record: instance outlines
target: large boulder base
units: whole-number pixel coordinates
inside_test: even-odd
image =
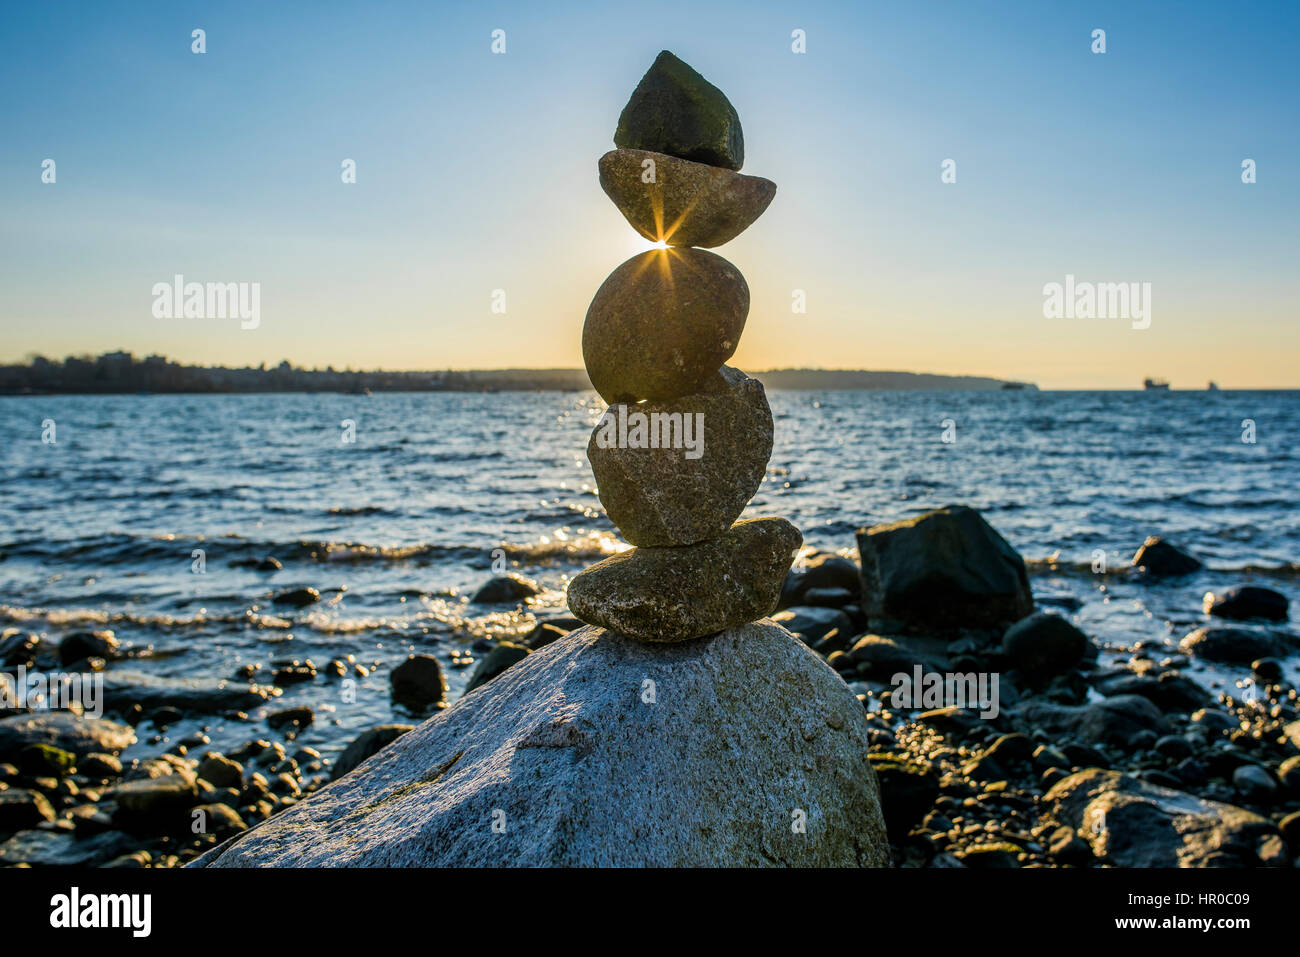
[[[765,517],[739,522],[717,539],[689,546],[666,548],[637,548],[612,556],[584,570],[570,582],[567,595],[570,610],[580,620],[648,642],[674,642],[697,638],[770,615],[777,606],[784,578],[802,541],[801,532],[783,518]]]
[[[665,50],[660,53],[631,95],[619,118],[613,141],[617,147],[658,152],[738,171],[743,166],[744,152],[743,133],[737,112],[724,94],[678,57]]]
[[[863,608],[868,617],[895,619],[921,629],[957,629],[965,627],[1003,627],[1032,613],[1033,601],[1024,560],[975,510],[965,506],[954,505],[891,524],[859,529],[857,535],[863,582]]]
[[[725,534],[762,483],[773,444],[773,418],[761,383],[726,365],[704,391],[672,401],[611,406],[594,430],[587,449],[602,504],[627,541],[637,547],[689,545]],[[690,415],[692,437],[699,445],[694,459],[679,441],[653,448],[629,441],[625,448],[619,440],[620,423],[685,422]],[[680,440],[682,428],[677,426],[675,434]]]
[[[736,350],[750,307],[749,289],[739,270],[727,260],[705,250],[690,248],[653,249],[633,257],[616,268],[599,287],[588,309],[582,335],[583,358],[592,386],[608,403],[674,399],[700,390]]]
[[[621,149],[606,153],[599,162],[599,177],[602,188],[634,229],[649,240],[674,246],[715,247],[725,244],[749,227],[766,209],[776,194],[776,184],[769,180],[653,152]]]
[[[348,775],[196,862],[201,866],[800,866],[887,866],[888,851],[875,776],[868,761],[867,724],[863,707],[835,673],[785,630],[765,620],[693,642],[651,648],[598,628],[584,628],[537,652],[393,743]]]

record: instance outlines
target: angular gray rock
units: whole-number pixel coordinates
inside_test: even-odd
[[[1232,805],[1204,800],[1189,794],[1155,785],[1114,771],[1087,768],[1056,783],[1044,797],[1061,823],[1071,827],[1088,842],[1096,859],[1116,867],[1235,867],[1258,866],[1263,858],[1276,859],[1279,850],[1285,854],[1275,825],[1261,816]]]
[[[870,618],[888,617],[918,628],[1003,627],[1033,612],[1033,600],[1023,559],[973,508],[953,505],[891,524],[859,529],[857,535],[863,582],[863,609]]]
[[[399,739],[345,777],[200,859],[196,866],[801,866],[884,866],[889,859],[875,776],[869,763],[865,711],[847,687],[818,657],[781,628],[762,621],[695,642],[652,648],[598,628],[584,628],[528,657],[485,686]]]
[[[603,507],[628,542],[639,547],[689,545],[719,536],[732,526],[761,484],[773,446],[773,418],[761,383],[726,365],[701,392],[670,401],[611,405],[594,430],[587,449]]]
[[[617,147],[655,151],[738,171],[743,166],[744,152],[743,133],[737,112],[722,91],[669,51],[663,50],[658,56],[636,87],[620,116],[614,138]]]
[[[766,209],[776,194],[776,184],[767,179],[739,174],[733,171],[650,151],[621,149],[604,154],[598,165],[601,186],[630,224],[647,239],[674,246],[715,247],[730,241],[751,225]]]
[[[693,248],[651,250],[628,260],[615,269],[596,292],[587,312],[582,335],[583,360],[593,387],[608,403],[647,400],[670,400],[699,391],[736,350],[749,309],[749,289],[742,275],[733,264],[711,252]]]
[[[803,539],[799,531],[785,519],[766,517],[739,522],[719,538],[689,546],[670,548],[636,548],[610,557],[584,570],[571,580],[567,594],[570,611],[581,620],[647,642],[676,642],[696,638],[762,618],[775,610],[784,578]]]

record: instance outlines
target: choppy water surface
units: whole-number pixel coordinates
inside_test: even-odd
[[[536,614],[559,610],[567,577],[621,546],[596,497],[584,447],[602,407],[595,394],[440,394],[0,398],[0,624],[58,636],[73,628],[111,626],[123,643],[160,652],[138,666],[163,675],[229,677],[243,664],[297,657],[323,662],[350,654],[376,669],[362,681],[355,703],[341,701],[338,686],[321,681],[289,687],[273,708],[309,703],[318,720],[298,741],[334,752],[361,728],[402,717],[388,699],[388,668],[415,650],[437,654],[448,668],[454,698],[469,676],[465,652],[474,636],[526,630]],[[853,554],[853,530],[958,501],[978,508],[1031,563],[1037,595],[1081,601],[1072,616],[1086,631],[1120,650],[1138,641],[1175,641],[1203,620],[1198,603],[1205,590],[1255,580],[1295,599],[1300,527],[1295,518],[1300,393],[772,392],[778,438],[767,478],[747,514],[782,514],[799,525],[809,546]],[[1090,572],[1098,549],[1115,565],[1126,563],[1146,534],[1166,535],[1207,561],[1206,572],[1156,587]],[[468,605],[466,596],[489,576],[495,548],[503,548],[513,568],[548,586],[538,607],[525,612]],[[269,603],[272,594],[309,584],[322,592],[320,604],[298,611]],[[237,744],[258,733],[259,724],[214,721],[213,746]],[[184,723],[151,741],[146,734],[128,756],[160,750],[194,728]],[[272,573],[246,566],[270,555],[284,565]],[[56,444],[42,442],[43,421],[54,420]],[[1246,419],[1254,423],[1256,442],[1242,442]],[[195,550],[203,550],[206,569],[195,574]],[[1204,672],[1208,684],[1231,678]]]

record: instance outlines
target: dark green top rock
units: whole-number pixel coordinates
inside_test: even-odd
[[[737,113],[724,94],[683,61],[666,50],[661,52],[636,88],[620,116],[614,139],[615,145],[620,148],[652,151],[734,170],[742,169],[744,155],[743,133]]]

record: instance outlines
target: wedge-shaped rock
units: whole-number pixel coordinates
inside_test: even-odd
[[[599,177],[602,188],[633,227],[649,240],[684,247],[716,247],[732,240],[752,224],[766,209],[777,191],[775,182],[659,153],[621,148],[603,155],[599,163]]]
[[[762,384],[727,366],[700,392],[671,401],[611,405],[594,430],[587,449],[604,509],[629,543],[638,546],[688,545],[719,536],[732,526],[761,484],[773,446],[773,419]]]
[[[743,132],[735,109],[724,94],[671,52],[661,52],[637,86],[620,116],[614,139],[617,147],[658,152],[734,170],[742,168],[744,156]]]
[[[800,531],[783,518],[767,517],[739,522],[719,538],[689,546],[670,548],[637,548],[608,558],[575,576],[568,588],[568,602],[571,613],[582,621],[646,642],[675,642],[696,638],[767,616],[776,608],[784,579],[803,540]]]
[[[1025,563],[1019,554],[972,508],[954,505],[890,524],[858,529],[857,536],[863,582],[863,609],[869,618],[885,617],[900,620],[910,628],[942,630],[976,627],[1004,627],[1030,614],[1034,608]]]
[[[718,255],[691,247],[648,251],[624,262],[600,286],[588,310],[583,331],[583,357],[592,386],[608,402],[675,399],[699,390],[735,352],[749,309],[749,290],[738,268]]]
[[[346,776],[204,856],[194,866],[249,867],[651,866],[655,867],[886,866],[889,854],[874,772],[869,764],[866,713],[849,689],[817,655],[771,622],[761,622],[688,644],[653,648],[596,628],[583,628],[537,652],[391,744]]]

